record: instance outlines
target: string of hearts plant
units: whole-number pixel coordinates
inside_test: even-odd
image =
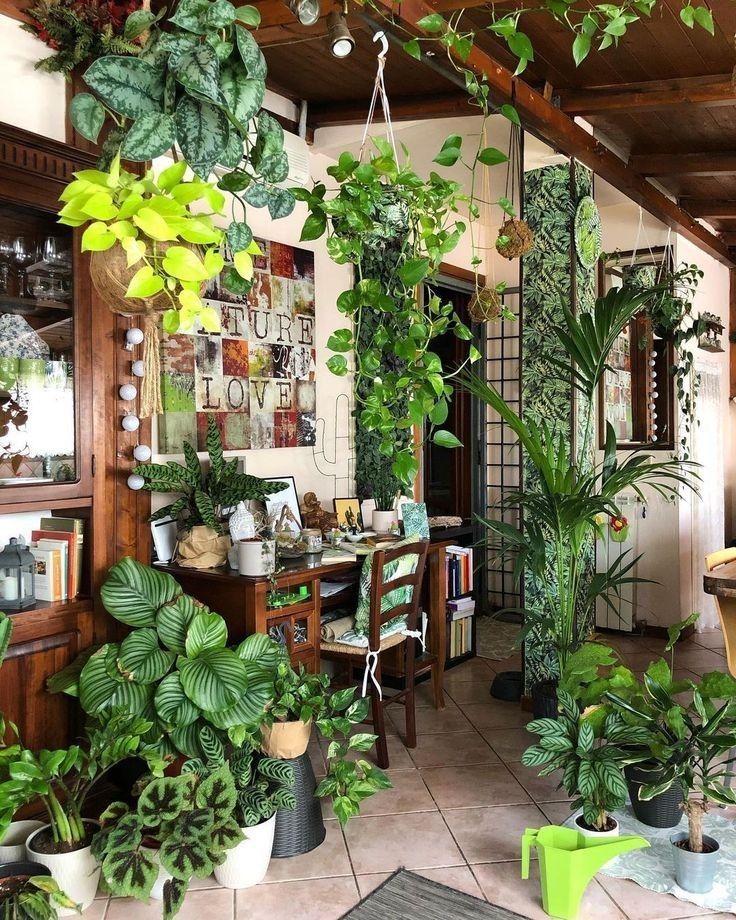
[[[110,167],[107,176],[78,175],[65,194],[62,221],[78,226],[89,223],[85,237],[86,249],[103,249],[124,243],[129,260],[144,261],[128,297],[147,297],[159,292],[168,295],[179,322],[170,311],[166,322],[169,331],[190,327],[196,316],[210,332],[216,325],[216,317],[203,312],[200,284],[224,268],[223,283],[235,294],[247,293],[252,283],[252,257],[257,251],[247,219],[247,206],[267,207],[272,219],[288,216],[294,208],[294,196],[279,185],[288,177],[288,160],[283,147],[283,130],[277,121],[261,108],[265,92],[266,62],[248,26],[257,26],[261,18],[255,6],[235,6],[227,0],[181,0],[170,15],[164,7],[156,14],[141,8],[126,19],[125,38],[132,41],[148,36],[138,56],[108,54],[95,60],[82,76],[90,91],[77,94],[71,102],[70,117],[77,131],[94,143],[103,135],[103,167]],[[150,161],[169,152],[184,163],[168,168],[156,182],[150,174],[140,179],[120,169],[117,157],[136,162]],[[213,216],[223,214],[224,200],[217,187],[233,194],[232,220],[224,233],[215,228]],[[207,246],[203,260],[193,253],[184,256],[182,240]],[[221,265],[216,250],[225,242],[233,259]],[[210,212],[194,215],[191,206],[205,200]],[[81,181],[106,186],[98,191],[76,184]],[[188,167],[196,178],[190,182],[183,181]],[[216,183],[209,178],[217,166],[220,175]]]

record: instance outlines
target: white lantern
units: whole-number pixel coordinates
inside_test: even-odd
[[[131,414],[123,417],[122,421],[122,425],[123,429],[129,432],[134,432],[139,428],[140,424],[140,419],[135,415]]]
[[[137,327],[132,327],[126,331],[126,344],[131,347],[141,344],[144,339],[144,331]]]
[[[152,450],[147,444],[138,444],[133,450],[133,455],[134,459],[140,462],[148,462],[152,455]]]
[[[133,384],[127,383],[120,386],[119,391],[119,396],[122,401],[133,401],[137,395],[137,388]]]
[[[144,366],[144,362],[141,360],[134,360],[131,365],[131,371],[133,375],[139,378],[143,378],[145,371]]]
[[[132,474],[127,478],[127,483],[128,487],[132,490],[137,491],[143,488],[145,481],[143,477],[137,474]]]

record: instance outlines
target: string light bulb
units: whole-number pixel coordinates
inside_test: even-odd
[[[125,431],[132,432],[137,431],[140,425],[140,419],[135,414],[130,414],[122,417],[122,426]]]
[[[133,450],[133,455],[134,459],[140,462],[148,462],[152,455],[152,451],[149,445],[143,444],[138,444]]]
[[[128,476],[127,483],[128,486],[131,490],[136,491],[142,489],[145,484],[145,481],[143,477],[137,474],[132,474]]]

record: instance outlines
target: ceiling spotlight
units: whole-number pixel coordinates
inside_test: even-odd
[[[295,15],[300,23],[305,26],[311,26],[316,24],[320,17],[320,4],[319,0],[288,0],[288,5],[293,14]]]
[[[329,13],[327,20],[328,38],[332,55],[338,58],[344,58],[350,55],[353,50],[355,45],[355,41],[348,27],[346,19],[347,4],[343,12],[335,10]]]

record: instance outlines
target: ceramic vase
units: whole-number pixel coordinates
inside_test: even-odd
[[[97,891],[101,868],[99,864],[92,854],[90,845],[69,852],[61,853],[43,853],[34,848],[34,843],[40,834],[49,829],[50,825],[45,825],[29,837],[26,844],[28,858],[47,867],[51,872],[52,876],[62,890],[84,910],[92,904]],[[77,912],[71,909],[59,908],[59,916],[76,916]],[[85,825],[94,825],[95,831],[99,827],[98,823],[85,820]]]
[[[276,818],[275,813],[271,818],[255,826],[240,828],[247,837],[234,847],[227,851],[225,861],[214,869],[215,878],[221,886],[231,889],[239,889],[251,887],[260,883],[264,878],[268,869],[273,846]]]

